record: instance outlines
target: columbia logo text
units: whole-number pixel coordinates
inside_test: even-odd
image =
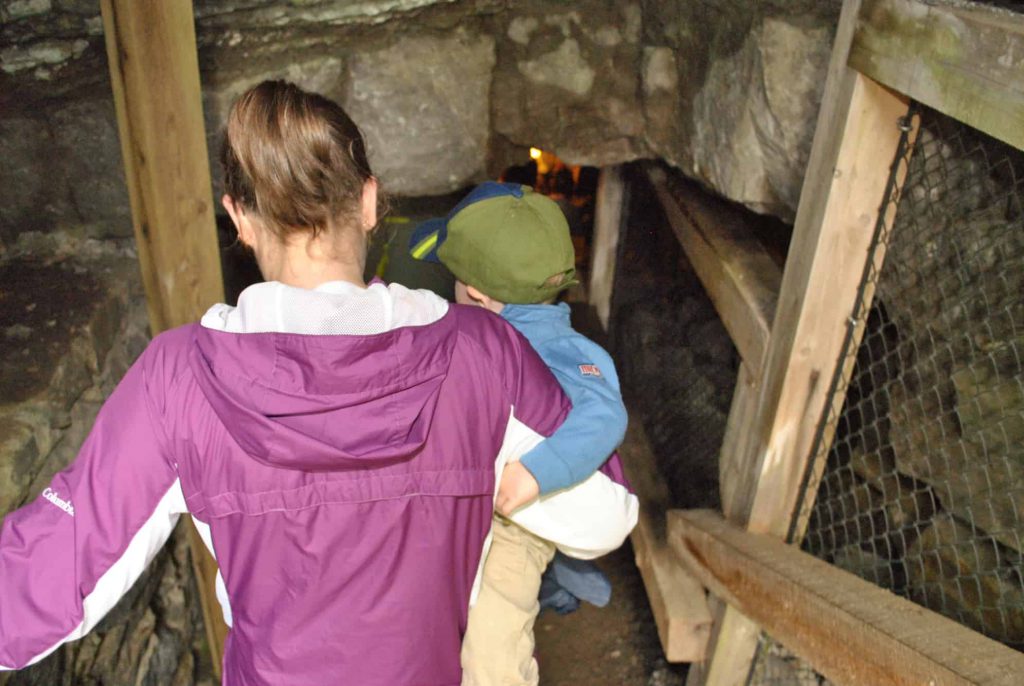
[[[43,498],[73,517],[75,516],[74,508],[70,500],[65,500],[60,497],[58,492],[48,487],[42,493]]]

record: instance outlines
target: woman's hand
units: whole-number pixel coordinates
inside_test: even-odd
[[[508,516],[517,509],[527,504],[539,496],[539,485],[531,473],[519,461],[509,463],[505,465],[500,481],[495,506],[498,513],[504,516]]]

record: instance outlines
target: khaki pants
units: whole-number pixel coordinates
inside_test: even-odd
[[[539,611],[538,597],[542,574],[556,551],[552,544],[529,533],[500,515],[495,515],[492,525],[492,544],[484,564],[481,587],[476,603],[469,611],[467,630],[462,647],[463,686],[536,686],[539,680],[537,663],[534,657],[534,623]]]

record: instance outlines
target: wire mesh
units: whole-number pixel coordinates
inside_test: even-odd
[[[832,682],[816,672],[810,665],[767,635],[763,633],[759,640],[757,651],[748,683],[752,686],[831,686]]]
[[[1019,650],[1024,650],[1024,530],[1020,508],[1024,505],[1024,180],[1024,154],[925,107],[919,107],[920,127],[915,144],[901,154],[907,173],[902,189],[891,187],[887,201],[897,207],[892,226],[881,225],[874,250],[882,269],[867,269],[862,298],[850,323],[850,342],[834,386],[844,405],[831,405],[823,418],[801,520],[808,523],[802,546],[811,553]]]

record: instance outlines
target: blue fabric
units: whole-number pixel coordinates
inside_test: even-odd
[[[569,305],[562,303],[557,305],[505,305],[500,315],[524,335],[552,372],[572,403],[573,409],[555,433],[522,457],[521,462],[537,480],[542,495],[572,486],[586,479],[600,467],[624,439],[627,418],[614,365],[606,350],[571,328]]]
[[[555,557],[543,575],[539,597],[541,610],[549,608],[554,610],[559,614],[568,614],[578,609],[581,599],[598,607],[605,607],[611,599],[611,585],[608,579],[593,562],[571,558],[557,551]]]

